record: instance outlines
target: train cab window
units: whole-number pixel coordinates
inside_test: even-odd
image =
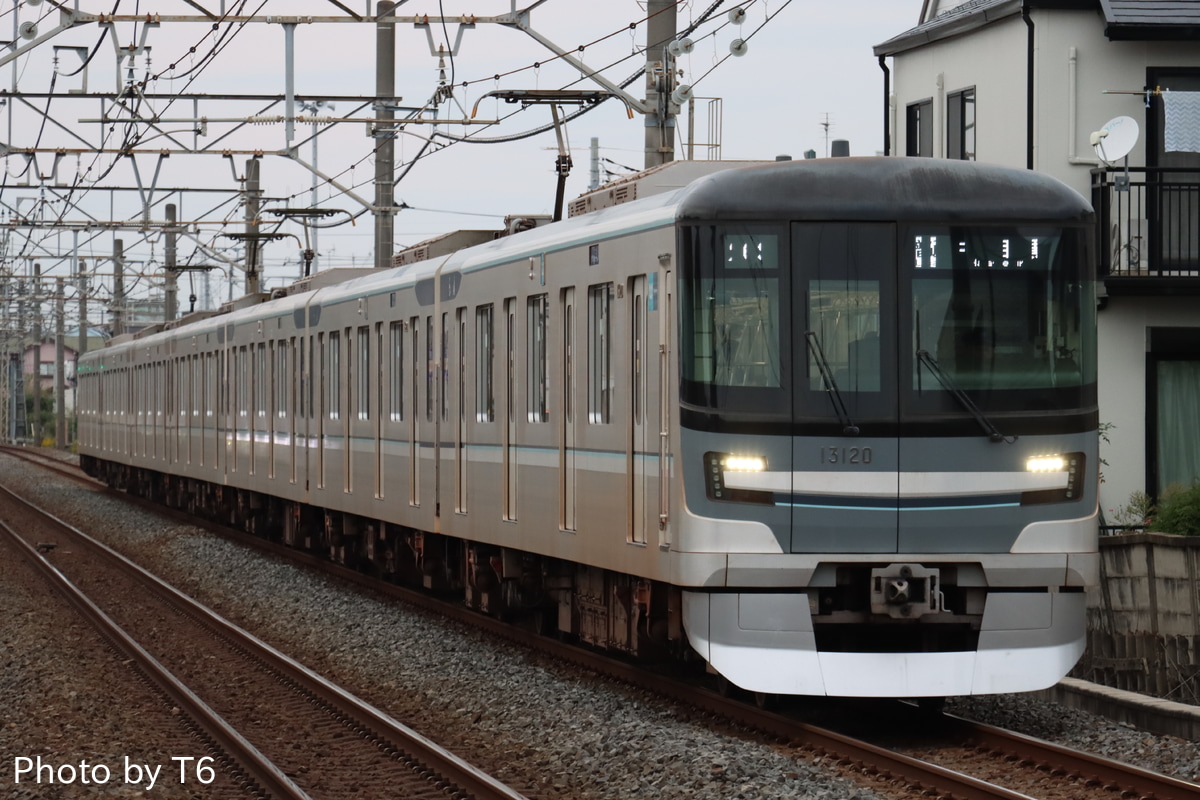
[[[545,293],[527,299],[527,417],[529,422],[541,423],[549,421],[548,360],[548,299]]]
[[[910,340],[903,357],[910,360],[911,399],[914,410],[932,411],[955,407],[953,388],[968,393],[982,409],[997,411],[1053,411],[1090,405],[1097,374],[1094,361],[1095,313],[1094,289],[1087,267],[1084,238],[1080,230],[1023,227],[910,229],[902,269],[911,282]]]
[[[613,291],[613,283],[588,287],[588,421],[594,424],[608,424],[611,418],[611,401],[613,390],[611,368],[611,306]]]
[[[476,307],[476,421],[481,422],[493,422],[495,418],[495,406],[493,381],[494,359],[494,309],[492,303]]]
[[[328,365],[326,379],[328,390],[327,402],[329,419],[340,419],[341,380],[340,364],[341,356],[341,336],[339,331],[331,331],[328,336]]]
[[[789,417],[788,362],[790,331],[785,314],[790,282],[786,256],[786,228],[769,225],[732,224],[695,226],[683,229],[680,281],[682,321],[681,358],[682,400],[687,405],[725,412],[752,414],[761,419]]]

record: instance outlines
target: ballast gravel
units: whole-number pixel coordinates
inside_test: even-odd
[[[764,744],[756,737],[665,701],[489,640],[485,635],[349,588],[192,528],[169,522],[9,457],[0,456],[0,482],[89,532],[294,657],[384,709],[402,721],[532,797],[625,800],[629,798],[793,798],[867,800],[881,796],[782,746]],[[1152,735],[1028,695],[951,699],[947,710],[1082,750],[1097,752],[1190,781],[1200,779],[1200,749],[1192,742]],[[38,708],[37,698],[17,703],[0,702],[0,744],[11,769],[14,741],[28,748],[29,708]],[[38,659],[23,659],[19,668],[68,672],[75,668],[70,642],[39,648]],[[86,696],[69,706],[57,705],[48,714],[95,716]],[[14,627],[38,624],[27,615],[1,620],[5,641],[31,641],[11,634]],[[5,675],[4,693],[23,691],[20,676]],[[108,709],[111,730],[121,731],[120,707]],[[66,792],[53,797],[91,797],[95,794]],[[54,744],[68,758],[73,755],[64,741]]]

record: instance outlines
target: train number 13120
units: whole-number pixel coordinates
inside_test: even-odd
[[[831,464],[848,464],[852,465],[863,464],[870,464],[872,460],[872,451],[870,447],[844,447],[832,446],[820,448],[820,462]]]

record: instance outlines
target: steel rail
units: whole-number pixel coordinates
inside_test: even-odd
[[[1188,782],[1037,739],[1018,733],[946,714],[946,719],[958,727],[964,737],[983,749],[1028,758],[1057,771],[1124,792],[1133,792],[1139,797],[1160,800],[1196,800],[1200,795],[1200,785]]]
[[[413,760],[446,778],[478,800],[527,800],[526,797],[385,713],[355,696],[224,618],[101,542],[0,485],[0,490],[88,544],[113,563],[136,574],[171,603],[270,665],[274,669],[318,698],[351,716],[384,739],[388,739]]]
[[[286,775],[134,640],[78,588],[6,523],[0,520],[0,528],[33,566],[116,648],[133,661],[179,708],[199,725],[217,745],[232,757],[257,786],[279,800],[311,800],[308,794],[295,785]],[[4,487],[0,487],[12,498],[25,502]]]
[[[676,675],[665,675],[594,651],[576,647],[513,626],[457,604],[449,604],[412,589],[380,581],[362,573],[293,548],[211,522],[145,499],[108,489],[115,494],[169,518],[193,524],[226,538],[320,571],[441,616],[447,617],[611,678],[641,687],[768,734],[853,763],[865,773],[890,776],[963,800],[1023,800],[1026,795],[826,729],[768,711],[756,709],[739,700],[681,681]],[[1108,761],[1044,741],[947,715],[945,719],[963,727],[962,739],[972,739],[981,746],[1004,752],[1018,752],[1038,763],[1104,786],[1115,786],[1153,800],[1194,800],[1200,796],[1200,786],[1122,763]]]

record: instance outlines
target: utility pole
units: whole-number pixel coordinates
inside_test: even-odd
[[[599,188],[600,184],[599,140],[597,137],[592,137],[590,141],[590,165],[591,169],[588,190],[593,191]]]
[[[166,204],[165,252],[165,322],[170,322],[176,319],[178,315],[178,299],[177,238],[176,227],[177,209],[175,204]]]
[[[674,161],[675,118],[671,108],[671,96],[674,85],[673,65],[674,61],[667,51],[667,46],[677,35],[677,17],[675,0],[649,0],[647,8],[648,17],[646,47],[646,103],[655,110],[645,116],[645,169]]]
[[[390,0],[380,0],[377,4],[377,27],[376,122],[375,219],[375,243],[374,266],[378,269],[390,268],[394,243],[394,144],[395,134],[393,125],[395,96],[395,54],[396,40],[394,11],[396,4]]]
[[[33,418],[31,427],[34,446],[40,446],[42,440],[41,417],[41,347],[42,343],[40,262],[33,262],[32,267],[33,274],[32,289],[33,313],[33,371],[32,382]]]
[[[114,268],[112,303],[111,313],[112,317],[112,333],[114,337],[121,335],[125,332],[124,259],[123,240],[115,239],[113,245],[113,270]]]
[[[56,296],[55,300],[56,318],[55,365],[56,444],[57,449],[65,449],[67,445],[67,436],[65,390],[65,279],[59,276],[56,280]]]
[[[88,283],[86,273],[86,261],[81,258],[78,265],[79,319],[79,337],[77,352],[80,357],[88,352],[88,301],[87,297],[88,291]]]
[[[245,295],[258,294],[260,285],[259,262],[259,214],[261,193],[260,174],[260,162],[256,157],[246,161],[245,186],[246,203],[245,220],[246,224],[245,235]]]

